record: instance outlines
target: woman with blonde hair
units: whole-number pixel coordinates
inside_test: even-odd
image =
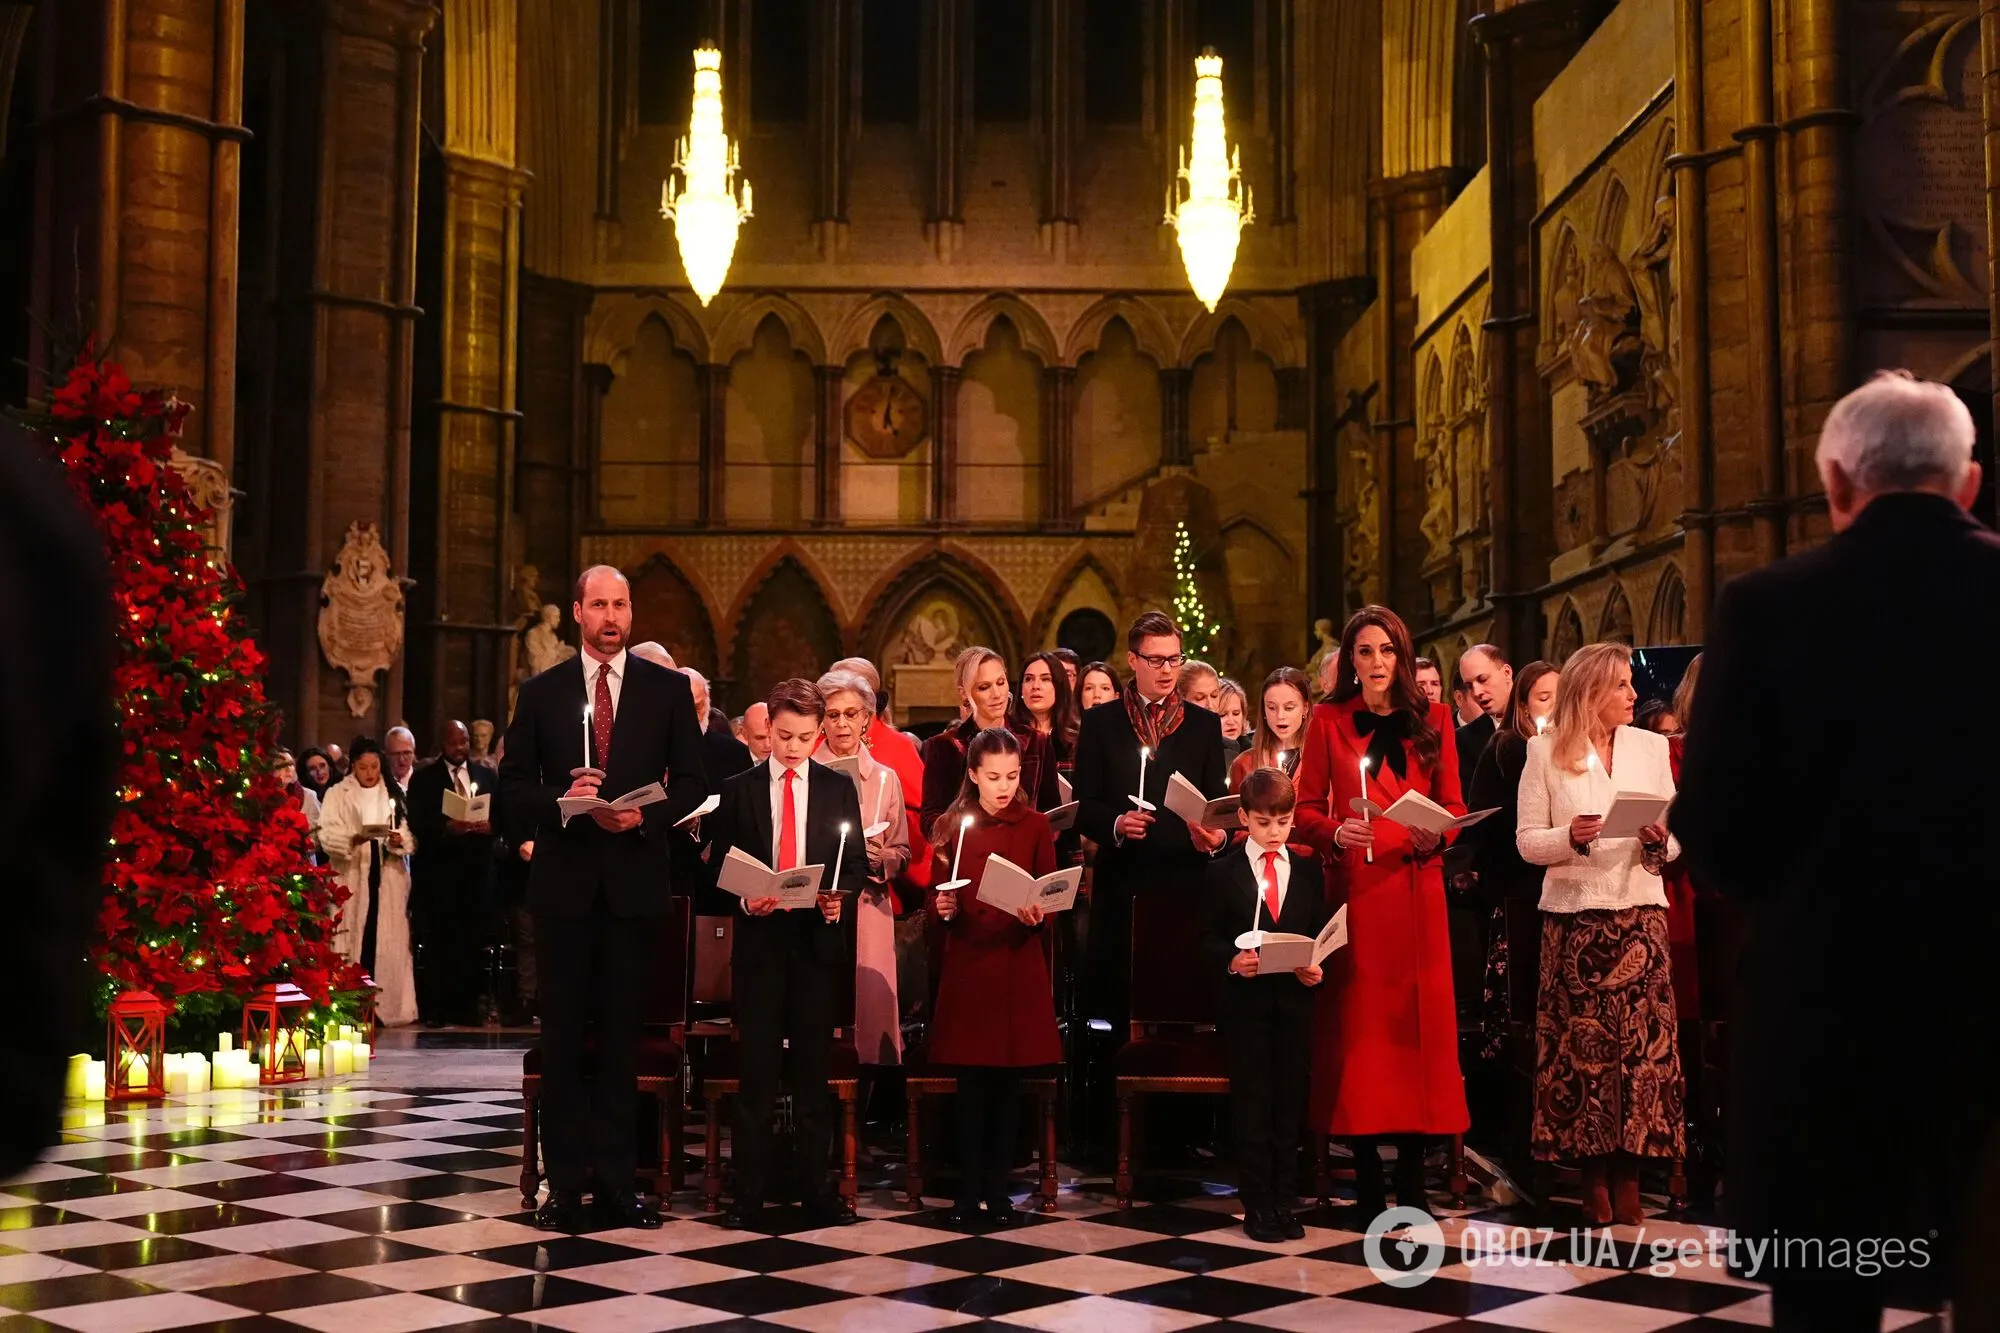
[[[1250,773],[1260,768],[1274,768],[1291,777],[1297,773],[1299,755],[1311,715],[1310,685],[1304,671],[1285,665],[1269,673],[1260,690],[1259,721],[1246,746],[1230,765],[1230,791],[1237,791]]]
[[[1540,900],[1542,929],[1536,1016],[1537,1062],[1530,1148],[1538,1159],[1574,1158],[1583,1175],[1581,1210],[1587,1225],[1641,1224],[1640,1169],[1644,1158],[1679,1158],[1684,1151],[1684,1099],[1678,1052],[1667,903],[1660,871],[1679,851],[1661,822],[1645,825],[1636,836],[1604,837],[1604,817],[1620,791],[1671,798],[1675,791],[1666,738],[1631,726],[1634,702],[1629,646],[1606,643],[1582,647],[1562,667],[1551,733],[1530,738],[1518,792],[1517,850],[1525,861],[1545,868]]]
[[[993,648],[975,645],[960,652],[954,661],[954,680],[964,714],[963,720],[926,740],[921,753],[924,769],[921,822],[926,839],[932,835],[937,818],[960,796],[964,781],[966,747],[982,730],[1010,729],[1020,743],[1022,759],[1020,791],[1035,810],[1049,810],[1060,804],[1056,764],[1052,754],[1050,737],[1026,725],[1009,722],[1012,697],[1005,659]]]
[[[1222,677],[1219,682],[1214,709],[1221,718],[1225,761],[1233,765],[1237,757],[1247,751],[1252,741],[1252,729],[1248,720],[1249,706],[1247,695],[1241,684],[1231,678]]]

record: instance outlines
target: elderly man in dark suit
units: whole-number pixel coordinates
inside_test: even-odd
[[[543,1055],[542,1131],[551,1190],[535,1221],[547,1230],[577,1231],[586,1226],[580,1197],[593,1173],[596,1220],[605,1227],[659,1227],[658,1211],[634,1196],[637,1065],[641,1006],[661,932],[646,927],[666,914],[671,880],[672,826],[699,806],[707,792],[701,737],[686,677],[627,652],[632,617],[629,585],[618,569],[598,565],[578,578],[573,613],[582,630],[583,652],[524,683],[505,740],[500,775],[503,818],[535,844],[529,872],[529,906],[534,918]],[[564,819],[559,797],[600,797],[608,801],[661,781],[668,774],[667,799],[638,809],[598,809]],[[595,1034],[593,1077],[584,1078],[585,1041]]]
[[[1790,1242],[1751,1275],[1772,1282],[1775,1327],[1827,1333],[1878,1328],[1883,1304],[1939,1295],[1952,1280],[1990,1285],[1990,1255],[1966,1260],[1960,1227],[1977,1190],[1970,1167],[1995,1127],[1998,1085],[1973,1053],[1990,1046],[1994,1011],[1991,958],[1999,931],[2000,773],[1951,681],[2000,661],[2000,539],[1966,513],[1980,487],[1972,417],[1950,388],[1884,373],[1840,401],[1824,421],[1817,456],[1834,535],[1825,545],[1730,581],[1715,608],[1671,821],[1697,880],[1736,899],[1744,918],[1734,1006],[1727,1212],[1740,1237]],[[1880,1255],[1880,1269],[1837,1249],[1841,1241]],[[1747,1272],[1759,1255],[1745,1243],[1733,1260]],[[1872,699],[1855,713],[1857,681]]]
[[[418,924],[424,964],[420,978],[419,1005],[426,1027],[479,1022],[481,956],[491,934],[495,841],[491,819],[458,819],[446,813],[446,793],[466,803],[498,791],[498,774],[488,765],[472,761],[470,732],[463,722],[451,719],[444,726],[439,757],[415,771],[408,785],[409,819],[419,847],[412,868],[412,914]]]

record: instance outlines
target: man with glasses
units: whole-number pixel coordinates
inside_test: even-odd
[[[1172,619],[1156,610],[1140,616],[1129,630],[1127,663],[1131,676],[1120,696],[1090,709],[1083,717],[1072,778],[1074,798],[1079,802],[1076,829],[1098,845],[1090,906],[1086,1017],[1107,1022],[1117,1041],[1128,1031],[1132,901],[1136,892],[1177,895],[1194,913],[1208,858],[1227,845],[1224,831],[1192,827],[1164,807],[1167,784],[1177,771],[1211,799],[1228,791],[1220,718],[1208,709],[1182,701],[1175,687],[1184,661],[1180,631]],[[1140,810],[1132,799],[1140,790],[1142,745],[1146,750],[1143,797],[1154,809]]]

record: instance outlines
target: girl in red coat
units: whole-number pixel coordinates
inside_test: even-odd
[[[952,880],[953,861],[965,889],[932,894],[931,911],[945,927],[946,939],[930,1052],[933,1063],[957,1067],[961,1180],[952,1221],[977,1223],[983,1196],[989,1223],[1009,1227],[1020,1222],[1008,1191],[1023,1069],[1059,1063],[1061,1052],[1041,929],[1043,917],[1039,904],[1025,905],[1016,917],[978,901],[977,887],[989,858],[998,854],[1039,878],[1056,870],[1055,842],[1046,816],[1036,811],[1021,791],[1022,752],[1019,740],[1003,727],[982,731],[967,744],[965,777],[959,794],[934,827],[933,884]]]
[[[1350,944],[1331,958],[1318,1019],[1312,1082],[1313,1122],[1319,1130],[1353,1140],[1358,1202],[1370,1217],[1386,1204],[1377,1143],[1385,1135],[1397,1141],[1397,1204],[1424,1207],[1423,1152],[1426,1138],[1463,1132],[1470,1123],[1459,1064],[1440,838],[1416,829],[1355,813],[1353,802],[1364,794],[1378,813],[1409,790],[1421,793],[1455,814],[1464,814],[1453,730],[1444,706],[1428,701],[1415,684],[1412,644],[1404,622],[1387,608],[1368,605],[1351,617],[1343,631],[1337,679],[1328,700],[1315,708],[1302,749],[1297,781],[1301,832],[1347,881]]]

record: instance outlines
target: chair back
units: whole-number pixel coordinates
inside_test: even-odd
[[[654,955],[657,964],[653,970],[642,1014],[643,1025],[650,1028],[684,1029],[687,1017],[690,908],[690,900],[684,895],[675,895],[669,899],[668,913],[662,918],[644,923],[642,928],[652,928],[658,931]]]
[[[694,918],[692,985],[691,999],[694,1005],[728,1008],[732,997],[732,974],[731,965],[735,918],[727,915],[705,915]]]
[[[1162,1025],[1192,1027],[1212,1025],[1217,1021],[1216,986],[1204,974],[1200,941],[1200,916],[1194,894],[1169,887],[1135,894],[1132,901],[1130,1012],[1134,1038],[1147,1028]]]

